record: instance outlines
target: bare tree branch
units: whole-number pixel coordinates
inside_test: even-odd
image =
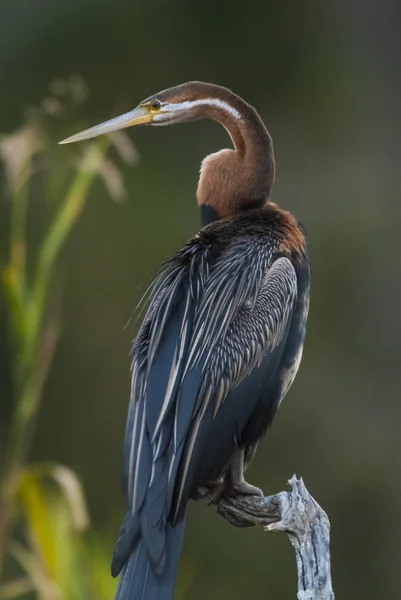
[[[297,479],[295,475],[289,481],[292,491],[284,491],[275,495],[262,498],[253,496],[222,497],[218,505],[218,513],[236,527],[262,526],[264,530],[273,532],[281,531],[286,533],[295,550],[298,575],[298,600],[334,600],[334,593],[332,588],[330,560],[330,525],[329,520],[325,512],[308,492],[302,479]],[[200,491],[203,498],[210,498],[210,492],[205,488]]]

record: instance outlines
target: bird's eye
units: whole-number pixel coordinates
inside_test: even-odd
[[[150,108],[154,111],[156,111],[160,110],[161,106],[161,104],[159,100],[155,99],[150,102]]]

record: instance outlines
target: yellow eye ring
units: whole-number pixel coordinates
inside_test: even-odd
[[[151,109],[151,110],[155,111],[159,111],[161,107],[161,104],[159,100],[155,99],[154,99],[150,101],[149,105]]]

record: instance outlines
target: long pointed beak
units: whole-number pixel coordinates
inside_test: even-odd
[[[86,140],[121,129],[139,125],[152,123],[153,115],[149,110],[147,106],[140,106],[135,109],[122,115],[95,126],[67,138],[59,142],[59,144],[64,144]]]

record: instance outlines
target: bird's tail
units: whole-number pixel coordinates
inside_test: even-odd
[[[166,564],[161,574],[156,574],[149,560],[148,554],[143,540],[140,541],[130,556],[120,575],[119,583],[115,600],[173,600],[175,584],[183,540],[185,523],[184,520],[173,526],[167,523],[165,534],[166,534]]]

